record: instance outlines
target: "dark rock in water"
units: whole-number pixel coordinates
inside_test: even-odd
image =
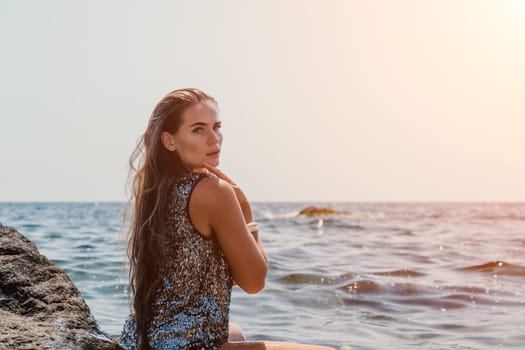
[[[75,349],[98,350],[120,349],[116,342],[109,336],[100,330],[81,294],[63,270],[59,268],[38,252],[34,244],[17,231],[0,224],[0,349]]]
[[[300,211],[298,215],[307,216],[319,216],[338,215],[348,215],[348,213],[342,212],[327,208],[321,208],[310,206],[311,207],[307,207]]]

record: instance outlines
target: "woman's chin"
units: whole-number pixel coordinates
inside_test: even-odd
[[[213,165],[211,166],[218,167],[219,165],[219,160],[212,160],[208,161],[208,164]]]
[[[206,164],[213,167],[218,167],[219,165],[219,161],[217,160],[213,160],[207,159],[202,163],[198,165],[192,166],[193,169],[204,169],[207,167],[203,164]]]

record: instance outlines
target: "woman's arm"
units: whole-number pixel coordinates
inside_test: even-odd
[[[230,184],[233,189],[238,202],[241,208],[246,225],[247,224],[253,223],[253,216],[250,203],[245,195],[239,186],[234,183],[227,175],[217,168],[205,163],[205,166],[209,173],[213,174],[219,178]],[[258,246],[260,251],[263,255],[267,264],[267,255],[261,240],[260,241],[258,230],[251,233],[255,240]]]
[[[199,212],[205,216],[209,226],[220,244],[230,268],[234,280],[242,289],[249,293],[255,293],[261,290],[264,286],[267,269],[266,256],[260,240],[253,237],[246,224],[243,209],[231,184],[217,177],[207,177],[198,183],[191,197],[200,202],[197,206],[205,209]]]
[[[264,247],[260,238],[258,229],[257,224],[253,221],[253,217],[250,205],[243,193],[242,197],[245,199],[244,203],[240,203],[241,208],[246,222],[250,232],[254,238],[257,244],[260,251],[263,255],[267,264],[268,262],[267,255]],[[238,191],[242,191],[237,187]],[[237,200],[239,197],[237,194]],[[255,228],[251,228],[251,226],[254,227]]]

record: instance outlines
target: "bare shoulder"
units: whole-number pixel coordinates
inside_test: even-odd
[[[192,199],[197,205],[200,204],[207,207],[215,207],[222,204],[226,201],[235,200],[235,194],[232,188],[228,183],[214,175],[209,175],[204,177],[201,181],[199,181],[193,190]]]
[[[189,200],[188,207],[190,219],[192,223],[199,233],[206,237],[211,236],[212,232],[211,225],[216,215],[227,216],[229,212],[224,212],[232,203],[235,199],[235,195],[229,184],[215,176],[208,175],[204,177],[197,183],[193,189]]]

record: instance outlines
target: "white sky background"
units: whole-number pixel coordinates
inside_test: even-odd
[[[155,104],[171,89],[196,86],[215,96],[220,105],[224,137],[221,168],[237,181],[253,201],[525,201],[525,0],[374,1],[326,0],[148,1],[44,1],[0,0],[0,201],[124,201],[129,156]]]

